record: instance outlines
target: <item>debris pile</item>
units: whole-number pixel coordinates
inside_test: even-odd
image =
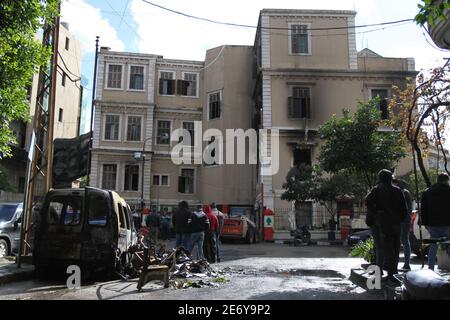
[[[182,247],[174,249],[167,249],[165,243],[159,243],[155,245],[147,246],[141,241],[129,248],[128,255],[128,262],[123,269],[118,272],[123,279],[139,278],[138,285],[140,291],[145,284],[152,280],[159,280],[163,281],[166,287],[171,287],[175,289],[179,289],[193,287],[198,288],[206,286],[216,287],[228,281],[222,276],[223,272],[216,270],[205,260],[195,260],[191,259],[189,251]]]

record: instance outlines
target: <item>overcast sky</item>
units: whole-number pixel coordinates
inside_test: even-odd
[[[63,0],[61,20],[69,23],[70,31],[82,42],[83,58],[83,75],[88,78],[88,91],[92,88],[95,36],[100,36],[100,45],[109,47],[113,50],[158,54],[168,58],[198,60],[204,60],[206,50],[224,44],[253,45],[255,29],[238,27],[222,26],[177,15],[152,6],[141,0]],[[418,10],[417,6],[418,0],[303,0],[179,0],[149,0],[150,2],[192,15],[227,22],[249,25],[257,25],[260,10],[264,8],[325,9],[353,10],[357,12],[355,25],[362,25],[413,18]],[[385,57],[415,57],[417,70],[442,65],[444,57],[450,56],[449,51],[438,50],[422,29],[412,22],[399,25],[357,29],[357,50],[367,47]]]

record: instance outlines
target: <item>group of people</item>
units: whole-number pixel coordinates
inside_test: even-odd
[[[394,178],[392,172],[385,169],[378,172],[378,183],[369,193],[366,197],[367,214],[365,223],[370,227],[374,241],[376,265],[382,270],[386,270],[388,274],[386,280],[395,281],[394,274],[398,273],[400,243],[403,243],[405,263],[402,269],[410,270],[410,250],[409,235],[413,202],[410,192]],[[436,184],[424,191],[421,197],[421,208],[420,212],[423,225],[427,228],[432,238],[443,237],[450,239],[450,193],[449,176],[445,173],[439,173]],[[428,253],[428,263],[429,269],[434,269],[437,250],[437,244],[432,244]]]
[[[170,239],[171,229],[172,225],[176,236],[176,248],[181,246],[189,251],[192,255],[196,254],[196,259],[206,259],[209,263],[220,262],[220,237],[223,225],[223,214],[213,202],[211,205],[197,205],[196,210],[190,211],[187,201],[181,201],[177,209],[170,215],[166,210],[159,213],[155,210],[150,211],[144,204],[142,211],[143,220],[138,213],[135,217],[135,225],[143,228],[141,229],[148,244],[156,244],[159,239],[166,240]]]
[[[172,221],[176,236],[176,247],[182,246],[190,252],[193,257],[196,252],[196,259],[206,259],[209,263],[220,262],[220,236],[223,225],[223,213],[219,211],[214,203],[210,205],[197,205],[196,210],[191,212],[186,201],[181,201],[178,206],[178,210],[174,213]]]

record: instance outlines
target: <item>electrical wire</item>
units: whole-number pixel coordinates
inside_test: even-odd
[[[250,25],[219,21],[207,18],[200,17],[189,14],[179,11],[162,6],[151,2],[147,0],[142,0],[143,2],[155,7],[189,18],[203,21],[216,24],[236,27],[251,28],[255,29],[272,30],[289,30],[289,28],[281,27],[266,27]],[[307,31],[314,30],[332,30],[345,29],[362,28],[376,26],[389,25],[401,23],[406,22],[413,22],[415,19],[404,19],[400,20],[370,24],[353,26],[337,27],[316,28],[312,28],[302,29]]]
[[[66,71],[75,77],[77,77],[77,79],[75,81],[77,81],[81,80],[81,77],[71,71],[70,70],[67,66],[65,61],[60,52],[58,50],[58,54],[65,68],[65,72]],[[71,78],[71,82],[72,80],[74,83],[74,79],[73,81]],[[61,68],[59,65],[57,66]]]

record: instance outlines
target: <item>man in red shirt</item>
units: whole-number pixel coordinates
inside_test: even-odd
[[[204,250],[204,255],[208,262],[212,263],[216,263],[216,252],[215,233],[219,225],[217,216],[215,216],[211,209],[210,205],[204,205],[203,210],[207,217],[209,221],[210,225],[209,230],[205,230],[205,239],[203,248]]]

